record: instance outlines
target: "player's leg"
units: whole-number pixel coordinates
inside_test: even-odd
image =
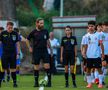
[[[47,49],[45,49],[45,51],[44,49],[42,53],[41,51],[42,55],[42,56],[44,64],[44,68],[46,73],[48,77],[48,80],[47,87],[51,87],[51,83],[52,85],[51,80],[51,75],[50,64],[50,60]]]
[[[34,83],[34,87],[39,87],[38,78],[39,80],[39,64],[36,63],[38,62],[35,62],[34,67],[34,81],[35,79]]]
[[[39,87],[39,81],[38,83],[39,75],[39,70],[40,58],[41,56],[40,55],[41,53],[37,50],[36,49],[33,53],[32,59],[33,57],[34,70],[34,87]]]
[[[95,83],[98,84],[99,84],[99,73],[96,67],[94,73],[95,79]]]
[[[86,71],[86,61],[87,63],[86,58],[82,57],[83,61],[83,67],[84,77],[84,81],[88,81],[87,80],[86,74],[87,76]]]
[[[76,67],[75,60],[74,56],[72,57],[70,57],[70,68],[71,72],[70,72],[72,77],[73,87],[76,88],[77,87],[76,82]],[[71,56],[72,56],[72,55],[71,54]],[[75,71],[74,72],[74,70],[75,70]]]
[[[47,87],[51,87],[51,77],[50,64],[48,63],[44,63],[44,68],[47,75],[48,79]]]
[[[93,60],[89,58],[87,58],[87,66],[86,70],[87,76],[87,82],[89,84],[85,87],[90,88],[92,87],[92,81],[91,74],[91,70],[93,67],[93,61],[92,63]]]
[[[73,85],[73,87],[77,88],[75,87],[77,87],[76,82],[76,73],[75,75],[74,71],[75,73],[74,68],[76,68],[75,65],[71,65],[70,67],[71,69],[71,73]]]
[[[5,71],[8,67],[8,57],[7,57],[4,55],[3,54],[1,58],[1,62],[2,70],[0,72],[0,86],[1,88],[1,84],[5,73]]]
[[[7,82],[11,81],[10,80],[10,75],[11,77],[10,72],[10,65],[8,65],[8,69],[6,70],[7,72]]]
[[[99,83],[98,88],[102,88],[103,87],[102,83],[103,77],[103,73],[101,67],[102,69],[102,65],[101,58],[96,58],[98,59],[94,60],[94,63],[95,69],[96,67],[99,73]]]
[[[65,66],[65,87],[69,87],[69,79],[68,81],[69,77],[68,68],[68,64],[63,65]]]
[[[102,61],[102,67],[103,77],[102,84],[105,85],[105,78],[107,74],[107,63],[104,59],[104,61]]]
[[[92,83],[96,82],[95,81],[94,75],[95,69],[95,68],[93,68],[91,69],[91,73]]]
[[[13,87],[17,87],[17,85],[18,87],[17,82],[16,69],[16,54],[12,55],[11,55],[9,59],[10,59],[10,69],[11,75],[13,82]]]
[[[17,59],[17,64],[16,62],[17,66],[16,64],[16,69],[17,81],[19,80],[20,74],[20,59]]]
[[[68,65],[69,63],[68,59],[69,61],[68,56],[68,54],[63,54],[63,63],[65,70],[65,75],[64,73],[65,79],[65,86],[66,88],[69,87],[69,79],[68,81],[69,77],[69,72],[68,67],[69,69]]]

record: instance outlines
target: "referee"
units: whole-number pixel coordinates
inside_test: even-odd
[[[44,28],[44,20],[42,18],[38,18],[36,21],[36,28],[28,35],[27,40],[26,42],[28,47],[29,47],[29,50],[32,54],[33,58],[34,70],[34,74],[35,80],[34,87],[38,87],[39,86],[38,82],[39,74],[39,67],[40,61],[42,58],[44,65],[44,67],[48,77],[48,82],[47,87],[51,87],[51,77],[50,68],[50,64],[49,64],[50,62],[47,48],[48,46],[50,47],[49,39],[49,35],[47,30],[45,29]],[[32,41],[32,43],[31,43],[33,47],[30,46],[30,42],[28,41]]]
[[[68,80],[69,82],[68,78],[69,74],[68,76],[69,73],[68,68],[69,66],[68,65],[70,64],[70,72],[72,77],[73,87],[76,88],[77,87],[76,82],[76,77],[74,71],[76,61],[77,55],[77,42],[76,37],[72,35],[72,31],[70,26],[66,26],[65,29],[65,34],[66,34],[63,38],[62,36],[61,45],[61,56],[60,59],[62,64],[63,62],[65,69],[65,82],[66,80],[65,85],[66,88],[70,86],[69,85]]]
[[[4,76],[4,72],[5,70],[9,69],[8,68],[8,64],[10,67],[11,74],[13,81],[13,87],[17,87],[16,74],[16,58],[18,58],[19,54],[19,37],[17,32],[13,31],[13,24],[14,26],[13,22],[9,21],[8,23],[7,21],[7,27],[6,25],[7,30],[2,32],[0,36],[0,40],[3,46],[2,45],[3,49],[2,56],[1,55],[2,67],[4,71],[2,73],[1,71],[0,74],[0,86],[1,88],[1,83]],[[16,52],[16,47],[18,51],[18,53],[16,53]]]

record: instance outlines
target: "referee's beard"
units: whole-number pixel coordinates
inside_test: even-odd
[[[38,26],[37,28],[40,30],[44,29],[44,26]]]

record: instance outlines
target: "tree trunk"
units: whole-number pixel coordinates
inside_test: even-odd
[[[0,0],[0,19],[5,20],[15,20],[16,18],[16,13],[15,0]]]

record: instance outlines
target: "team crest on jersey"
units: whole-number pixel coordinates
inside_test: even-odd
[[[46,36],[46,35],[44,35],[44,39],[48,38]]]
[[[3,37],[7,37],[9,35],[4,34]]]
[[[72,38],[71,40],[71,44],[74,44],[74,40]]]
[[[64,38],[63,42],[67,42],[66,38],[65,40]]]
[[[16,35],[12,35],[12,40],[15,41],[16,39]]]

